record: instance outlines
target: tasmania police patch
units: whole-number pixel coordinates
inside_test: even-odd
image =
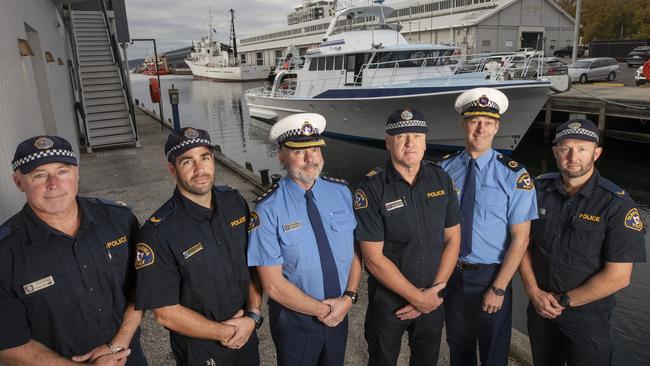
[[[358,189],[357,189],[355,193],[353,201],[354,203],[354,208],[355,210],[367,208],[368,206],[368,201],[366,195],[362,190]]]
[[[637,208],[633,208],[627,212],[625,219],[625,227],[626,227],[630,229],[638,231],[642,231],[643,229],[643,223],[640,216],[639,212]]]
[[[249,232],[260,226],[260,221],[259,216],[256,211],[252,211],[250,217],[247,229]]]
[[[139,269],[145,267],[154,263],[155,257],[154,253],[150,246],[144,243],[138,243],[136,249],[135,269]]]
[[[528,173],[524,173],[517,179],[517,183],[516,187],[517,189],[526,190],[531,190],[535,187],[532,180]]]

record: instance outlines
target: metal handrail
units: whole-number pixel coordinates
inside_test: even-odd
[[[139,138],[135,116],[135,111],[127,76],[124,69],[121,55],[120,53],[116,34],[111,28],[108,15],[106,0],[99,0],[104,18],[109,40],[114,58],[114,60],[118,67],[121,81],[125,92],[130,116],[131,116],[131,122],[134,132],[136,140],[137,142]]]
[[[80,70],[79,66],[78,53],[73,51],[74,67],[76,71],[76,78],[78,89],[78,93],[79,103],[77,103],[79,112],[84,122],[83,122],[85,146],[90,147],[90,142],[88,130],[86,120],[86,116],[83,95],[83,89],[81,81]],[[73,10],[69,10],[71,16],[70,19],[70,33],[72,36],[70,37],[72,49],[76,50],[77,48],[75,37],[74,20],[72,17]]]

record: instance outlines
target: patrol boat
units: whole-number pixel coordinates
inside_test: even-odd
[[[536,73],[527,72],[534,60],[543,58],[542,52],[525,52],[522,64],[513,63],[514,53],[499,64],[488,64],[484,71],[456,73],[463,65],[464,60],[475,59],[472,55],[461,56],[455,47],[427,44],[411,44],[399,33],[399,26],[386,24],[386,19],[394,10],[382,4],[346,8],[336,13],[319,48],[308,50],[304,64],[288,70],[279,70],[273,82],[264,87],[247,90],[245,96],[251,118],[274,122],[290,114],[310,112],[326,116],[330,136],[353,140],[380,141],[384,139],[384,127],[387,117],[398,108],[411,107],[424,112],[430,127],[426,142],[430,147],[442,149],[456,149],[465,144],[463,133],[459,126],[459,116],[452,107],[457,96],[464,91],[478,87],[490,87],[499,89],[509,97],[511,107],[504,116],[494,143],[495,148],[508,153],[516,148],[545,102],[553,84],[551,79],[542,76],[541,63]],[[536,78],[521,78],[534,73]]]
[[[189,67],[195,79],[209,79],[219,81],[239,81],[262,80],[267,78],[270,72],[269,66],[246,65],[242,65],[238,57],[234,24],[234,10],[231,9],[231,40],[232,47],[224,45],[212,38],[213,29],[212,25],[211,14],[209,25],[209,37],[204,37],[199,41],[193,44],[193,51],[185,61]]]

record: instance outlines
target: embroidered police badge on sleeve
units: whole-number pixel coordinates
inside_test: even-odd
[[[150,246],[144,243],[138,243],[136,249],[135,269],[139,269],[148,266],[154,263],[155,257],[154,253]]]
[[[626,215],[625,220],[625,227],[634,230],[641,232],[643,229],[643,223],[638,210],[637,208],[631,208]]]
[[[357,189],[354,196],[353,200],[354,204],[354,208],[355,210],[367,208],[368,206],[368,201],[366,195],[362,190],[358,189]]]
[[[516,188],[522,190],[532,190],[534,187],[533,181],[529,175],[528,173],[522,173],[517,180]]]
[[[259,217],[258,213],[256,211],[252,211],[250,217],[247,229],[248,233],[249,232],[260,226],[261,223]]]

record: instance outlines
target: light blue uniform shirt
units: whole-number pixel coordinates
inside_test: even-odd
[[[249,228],[248,266],[270,266],[281,265],[284,277],[308,295],[318,300],[324,300],[323,276],[318,248],[308,215],[304,190],[288,177],[284,177],[279,182],[278,187],[256,205]],[[346,290],[350,267],[354,253],[353,232],[356,226],[356,222],[352,207],[352,194],[345,184],[335,183],[319,177],[312,188],[314,196],[333,255],[337,268],[341,291]]]
[[[532,180],[523,166],[491,149],[475,160],[476,164],[476,190],[472,234],[472,250],[470,254],[458,259],[471,263],[501,263],[510,244],[510,231],[509,226],[538,218],[536,196]],[[460,201],[470,158],[466,150],[456,155],[442,161],[441,166],[450,175],[458,189],[458,197]]]

